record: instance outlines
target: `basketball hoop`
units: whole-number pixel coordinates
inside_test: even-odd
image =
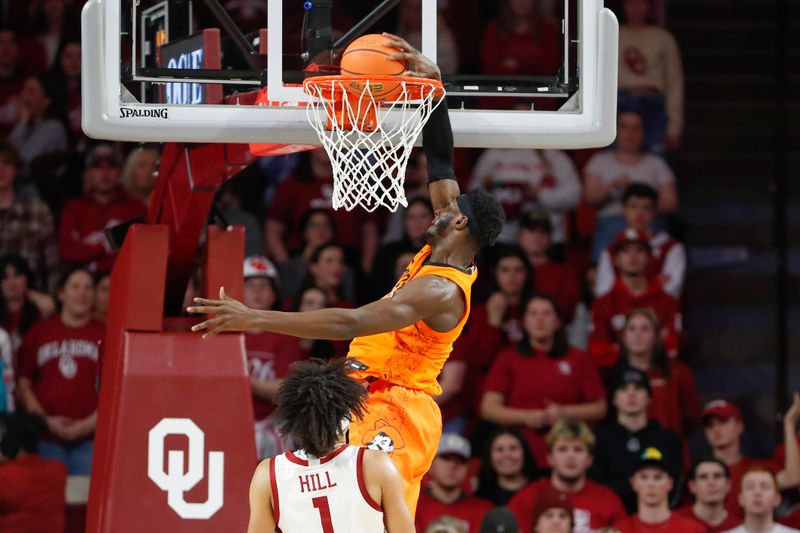
[[[370,213],[382,205],[394,213],[400,205],[407,206],[403,185],[406,169],[414,144],[426,122],[445,93],[440,81],[422,78],[395,76],[322,76],[306,79],[303,90],[312,97],[306,108],[308,119],[330,158],[333,170],[334,187],[332,199],[333,208],[351,210],[359,204]]]

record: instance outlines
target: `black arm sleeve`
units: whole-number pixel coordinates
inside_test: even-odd
[[[428,173],[430,182],[445,179],[456,179],[453,168],[453,155],[454,141],[446,102],[443,98],[440,104],[432,113],[423,129],[423,150],[428,160]]]

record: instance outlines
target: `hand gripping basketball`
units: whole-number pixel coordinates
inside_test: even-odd
[[[386,42],[386,46],[399,49],[402,52],[390,56],[389,59],[406,61],[408,70],[402,73],[403,76],[409,76],[434,79],[441,82],[441,72],[438,66],[411,45],[404,39],[393,34],[384,32],[383,35],[391,40]]]

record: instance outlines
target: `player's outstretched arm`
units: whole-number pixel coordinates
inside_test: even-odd
[[[364,455],[364,474],[368,493],[383,508],[385,529],[389,533],[415,533],[415,528],[412,517],[404,498],[404,483],[393,461],[386,453],[374,450],[366,449]]]
[[[448,109],[444,98],[431,114],[423,129],[423,148],[428,160],[429,188],[432,205],[435,211],[444,208],[461,193],[455,177],[453,166],[453,154],[454,144]],[[408,69],[403,75],[441,80],[441,73],[438,66],[402,38],[392,34],[384,33],[384,35],[392,40],[386,44],[402,51],[391,58],[407,61]]]
[[[357,337],[396,330],[432,316],[445,331],[455,326],[463,313],[464,307],[462,292],[452,281],[436,276],[425,276],[410,281],[392,298],[385,298],[355,309],[332,308],[303,312],[262,311],[249,308],[240,302],[227,296],[221,287],[219,300],[195,298],[196,306],[186,308],[190,313],[211,315],[207,320],[193,327],[191,331],[205,331],[204,337],[228,331],[270,331],[304,338],[338,340],[347,340]]]
[[[247,533],[274,533],[276,526],[273,514],[269,464],[270,458],[261,462],[254,473],[251,483],[249,492],[250,516]]]

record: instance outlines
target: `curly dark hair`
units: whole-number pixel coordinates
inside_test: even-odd
[[[315,359],[293,363],[289,376],[280,385],[276,401],[277,407],[274,415],[282,433],[293,438],[303,450],[314,457],[322,457],[331,452],[342,433],[341,427],[342,419],[363,418],[365,409],[364,404],[368,395],[367,389],[349,375],[343,358],[327,362]]]
[[[476,188],[461,196],[468,202],[476,220],[477,234],[474,226],[470,223],[470,228],[472,235],[480,247],[494,244],[502,229],[505,222],[505,214],[500,203],[494,195],[482,188]]]

